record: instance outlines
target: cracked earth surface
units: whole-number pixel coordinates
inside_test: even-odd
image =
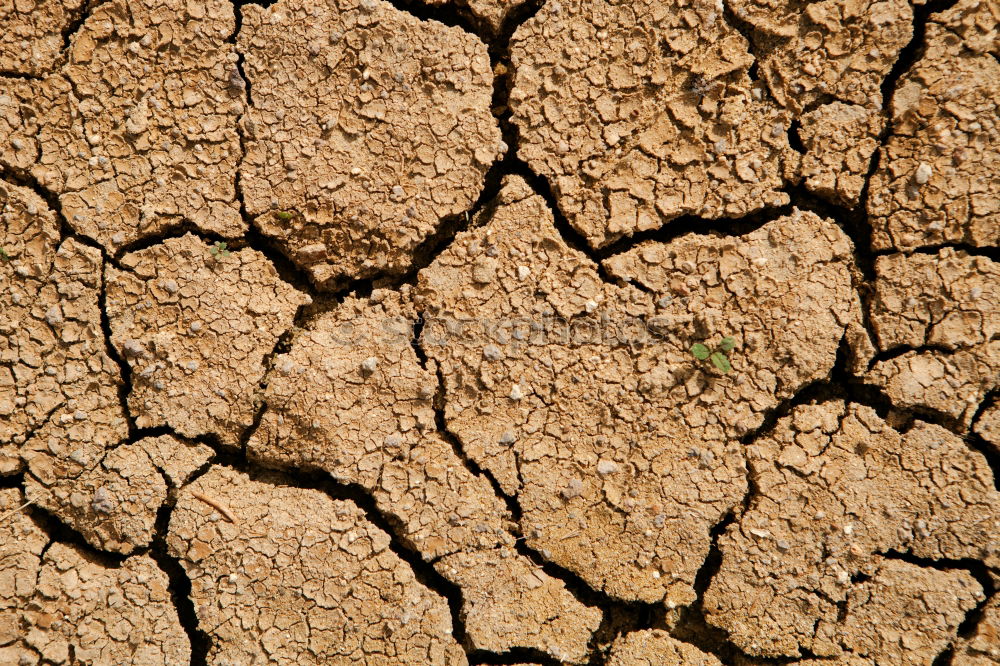
[[[6,0],[0,17],[0,664],[715,664],[1000,665],[1000,4],[995,0],[275,0]]]

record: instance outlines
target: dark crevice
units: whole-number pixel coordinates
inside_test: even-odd
[[[887,256],[897,254],[903,254],[907,255],[920,254],[936,255],[943,250],[949,249],[959,253],[963,253],[975,257],[983,257],[995,262],[1000,262],[1000,247],[986,246],[976,246],[964,243],[942,243],[938,244],[925,246],[900,251],[895,249],[881,250],[875,253],[876,257]]]
[[[21,511],[29,516],[36,525],[46,533],[50,540],[41,555],[43,557],[49,548],[56,543],[72,546],[90,561],[106,568],[118,569],[128,557],[120,554],[96,549],[86,541],[82,534],[66,524],[48,510],[37,504],[32,504]]]
[[[677,621],[670,631],[671,636],[679,640],[692,644],[704,652],[715,655],[723,664],[730,664],[749,658],[729,639],[729,632],[724,629],[711,625],[706,618],[703,604],[704,596],[714,577],[718,572],[722,563],[722,553],[718,544],[719,537],[738,519],[738,515],[731,510],[710,530],[711,542],[709,551],[702,566],[697,573],[694,582],[696,601],[680,610]],[[759,663],[774,664],[792,663],[795,659],[764,659]],[[752,485],[744,500],[744,512],[756,490]]]
[[[792,149],[801,154],[805,154],[807,151],[801,139],[799,132],[801,128],[801,122],[796,118],[791,123],[787,133],[788,137],[789,145]]]
[[[1000,446],[987,442],[975,429],[985,411],[993,406],[1000,405],[1000,389],[995,389],[986,395],[970,421],[971,427],[964,436],[964,440],[969,447],[983,455],[992,471],[995,488],[1000,492]]]
[[[374,499],[365,488],[358,484],[335,480],[326,472],[318,468],[308,468],[304,467],[271,469],[244,458],[219,459],[205,469],[217,465],[226,466],[248,475],[252,480],[277,486],[320,491],[332,499],[348,501],[358,506],[364,513],[366,519],[387,534],[390,539],[390,549],[411,568],[419,582],[444,598],[448,603],[452,617],[453,635],[460,644],[469,646],[462,616],[462,596],[460,588],[437,572],[430,563],[424,560],[417,547],[403,536],[406,530],[403,523],[398,517],[379,508]]]
[[[181,626],[188,637],[191,647],[191,656],[189,664],[193,666],[207,666],[209,653],[212,643],[210,635],[200,628],[191,596],[191,583],[178,558],[171,555],[166,540],[169,522],[176,499],[175,493],[171,491],[171,500],[163,504],[158,511],[155,523],[155,532],[149,554],[159,567],[168,577],[168,589]]]

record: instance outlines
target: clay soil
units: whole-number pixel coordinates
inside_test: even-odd
[[[1000,663],[1000,5],[996,0],[286,0],[0,0],[0,664],[485,664],[979,666]]]

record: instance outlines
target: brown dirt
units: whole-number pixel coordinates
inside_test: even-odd
[[[1000,665],[1000,160],[1000,4],[995,0],[760,0],[281,0],[261,6],[245,0],[11,0],[0,8],[0,664],[631,664]]]

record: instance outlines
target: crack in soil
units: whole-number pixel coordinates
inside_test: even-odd
[[[515,30],[539,11],[545,0],[533,0],[516,8],[496,32],[472,14],[465,1],[439,8],[414,0],[390,0],[393,6],[422,20],[435,20],[477,36],[487,45],[494,74],[492,107],[508,150],[486,171],[482,192],[468,211],[445,218],[415,251],[410,269],[401,274],[386,274],[360,280],[345,279],[341,290],[319,293],[307,275],[270,239],[262,234],[247,214],[238,168],[233,185],[248,232],[232,240],[194,228],[187,220],[157,234],[126,245],[112,256],[94,240],[74,231],[62,213],[58,196],[40,185],[30,174],[0,169],[0,178],[36,192],[58,216],[62,241],[69,238],[100,250],[104,264],[118,267],[121,257],[191,231],[204,241],[230,241],[236,250],[247,246],[267,256],[284,281],[309,294],[314,303],[300,307],[293,324],[264,359],[265,369],[271,366],[274,356],[289,348],[295,330],[352,296],[365,298],[376,288],[398,289],[404,284],[415,284],[418,272],[435,261],[458,233],[470,227],[481,213],[485,222],[493,213],[504,176],[521,175],[548,205],[560,235],[567,244],[592,260],[605,282],[620,284],[601,267],[601,260],[627,251],[646,240],[668,242],[686,234],[737,236],[751,232],[796,207],[833,219],[853,241],[856,264],[865,280],[856,285],[863,302],[864,325],[871,339],[875,339],[869,317],[876,258],[892,251],[871,251],[872,228],[866,212],[871,178],[879,167],[882,149],[873,153],[859,204],[851,210],[831,203],[792,183],[785,187],[792,203],[735,219],[710,220],[685,215],[650,231],[637,233],[594,251],[562,213],[548,179],[536,173],[517,155],[518,131],[508,101],[514,73],[510,60],[510,41]],[[378,508],[372,495],[358,485],[338,482],[319,469],[282,468],[291,486],[322,491],[333,499],[349,500],[362,509],[366,518],[390,536],[390,549],[410,566],[419,581],[448,601],[455,638],[465,647],[471,664],[498,664],[525,661],[553,664],[557,661],[539,650],[520,648],[501,654],[469,649],[462,616],[462,590],[439,574],[402,535],[402,521]],[[549,562],[518,538],[516,549],[562,583],[581,603],[603,609],[604,619],[591,640],[590,664],[604,664],[606,647],[617,638],[641,629],[667,627],[665,606],[618,601],[589,587],[579,575]],[[946,415],[896,409],[885,395],[849,373],[844,342],[828,377],[806,385],[766,414],[761,425],[741,439],[745,446],[768,432],[797,405],[840,398],[870,406],[884,418],[892,411],[902,414],[904,422],[919,418],[955,430],[955,424]],[[99,301],[106,352],[119,367],[122,379],[119,396],[128,425],[128,444],[145,437],[167,434],[211,447],[216,455],[191,477],[189,484],[216,465],[234,468],[258,479],[278,484],[269,468],[249,462],[246,447],[268,407],[262,400],[236,451],[212,437],[181,438],[168,427],[138,429],[126,403],[132,388],[132,370],[111,343],[111,328],[106,306],[106,282],[102,271]],[[696,602],[683,609],[671,634],[727,661],[743,656],[723,631],[706,624],[701,606],[704,593],[722,562],[717,539],[739,516],[732,510],[711,529],[711,548],[695,578]],[[178,489],[171,485],[167,502],[158,510],[153,544],[133,554],[148,553],[168,576],[172,600],[192,645],[192,664],[206,664],[212,638],[198,627],[188,579],[178,559],[168,554],[166,536]],[[913,36],[881,84],[885,109],[890,108],[897,82],[923,54],[926,29],[931,14],[952,7],[956,0],[934,0],[914,7]],[[997,592],[985,564],[976,560],[929,560],[891,551],[884,556],[938,569],[961,569],[973,575],[988,592],[959,627],[960,636],[970,635],[981,618],[984,604]],[[77,532],[38,506],[25,509],[53,542],[69,543],[104,566],[117,567],[127,558],[95,549]],[[438,429],[473,474],[486,477],[517,522],[522,514],[517,498],[504,493],[492,474],[467,457],[458,438],[448,429],[444,411],[444,378],[437,368],[438,390],[433,403]],[[1000,456],[976,433],[964,435],[971,448],[985,455],[1000,488]],[[1000,261],[1000,249],[948,244],[914,250],[931,255],[946,247]],[[62,33],[64,58],[73,38],[97,4],[88,5]],[[725,18],[748,39],[751,53],[757,53],[751,29],[734,18],[728,5]],[[24,488],[24,472],[0,478],[2,488]],[[419,343],[421,319],[414,326],[414,351],[426,370],[427,358]],[[240,51],[235,67],[245,84],[248,105],[253,97]],[[740,513],[745,512],[757,491],[748,469],[748,489]],[[911,349],[899,348],[877,354],[872,363],[897,357]],[[233,44],[242,26],[241,1],[236,1],[236,30],[227,40]],[[997,396],[995,390],[979,406],[973,424]],[[878,139],[883,149],[893,129],[889,122]],[[953,648],[949,647],[934,663],[950,664]],[[1,77],[34,79],[39,77],[0,72]],[[239,124],[240,148],[245,156],[243,126]],[[792,659],[770,659],[761,663],[785,664]],[[793,122],[789,140],[796,139]],[[758,74],[755,63],[750,78]]]

